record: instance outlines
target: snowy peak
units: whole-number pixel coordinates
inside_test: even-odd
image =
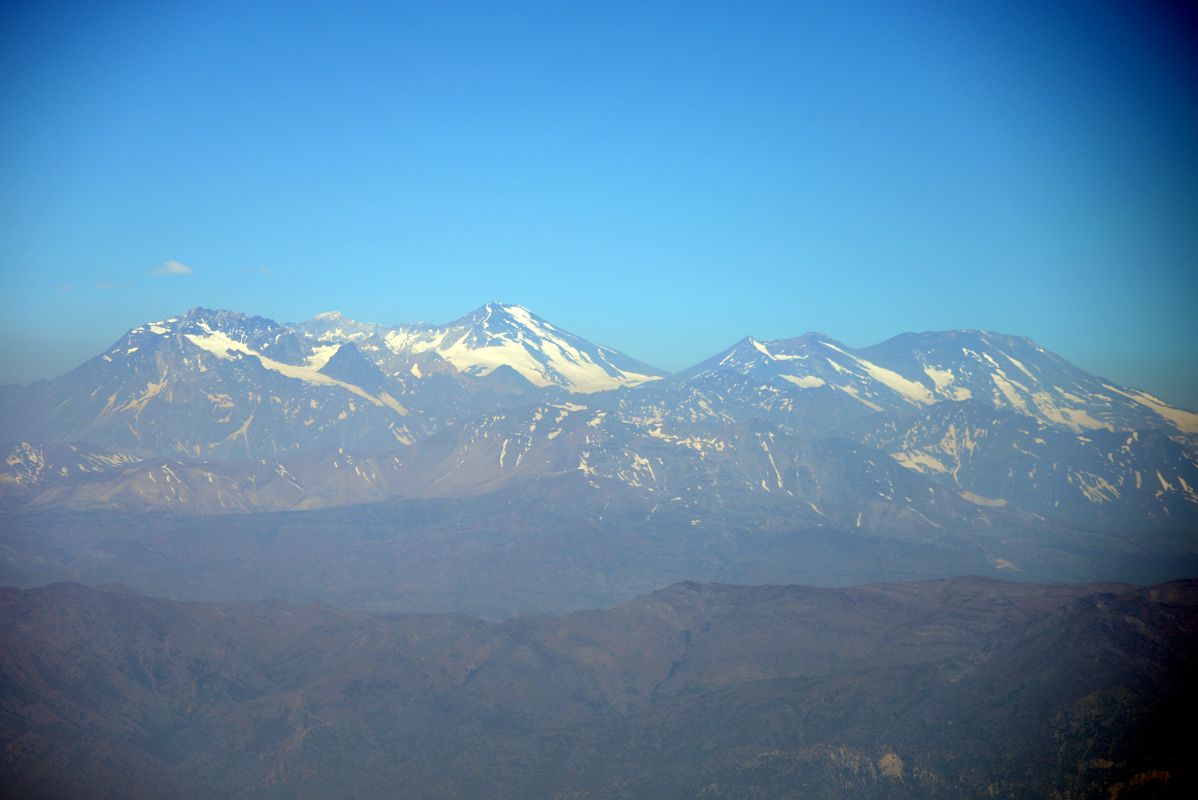
[[[241,357],[237,354],[260,356],[274,362],[300,367],[307,366],[314,354],[312,346],[288,327],[268,319],[229,311],[197,308],[192,310],[180,320],[177,331],[181,338],[192,345],[222,358]]]
[[[143,324],[131,329],[104,353],[79,368],[83,369],[110,364],[123,364],[132,370],[140,367],[161,368],[161,362],[184,357],[195,349],[190,339],[194,337],[227,339],[231,348],[268,352],[275,358],[286,361],[302,361],[304,356],[293,337],[285,328],[270,320],[230,311],[208,309],[196,307],[183,314]]]
[[[403,393],[399,385],[385,378],[374,364],[355,356],[353,347],[341,355],[343,344],[314,340],[268,319],[231,312],[196,308],[184,314],[133,327],[111,349],[44,387],[51,402],[44,411],[35,409],[31,428],[53,431],[48,440],[78,440],[133,454],[178,453],[192,458],[253,456],[288,451],[311,443],[340,444],[360,437],[385,435],[402,444],[410,439],[405,419],[409,410],[394,398]]]
[[[686,380],[720,371],[731,371],[745,376],[788,372],[785,365],[798,361],[807,361],[813,350],[813,346],[824,341],[833,342],[822,335],[810,333],[793,339],[769,341],[759,340],[751,336],[745,337],[721,353],[675,376],[675,380]]]
[[[861,351],[863,355],[926,384],[938,398],[959,400],[974,398],[994,408],[1014,411],[1048,424],[1063,426],[1079,434],[1087,431],[1159,428],[1185,434],[1198,433],[1198,415],[1172,406],[1146,393],[1118,386],[1082,370],[1028,338],[978,330],[958,330],[939,333],[905,334]]]
[[[676,376],[675,380],[715,388],[732,378],[772,396],[781,391],[793,397],[834,396],[857,404],[872,412],[914,413],[941,402],[975,400],[995,409],[1012,411],[1075,432],[1160,428],[1183,434],[1198,434],[1198,416],[1140,391],[1115,385],[1087,373],[1028,338],[980,330],[957,330],[942,332],[904,334],[868,348],[854,349],[820,334],[809,333],[794,339],[763,341],[748,336],[718,356]]]
[[[682,381],[701,384],[724,382],[723,374],[734,373],[740,382],[759,386],[758,391],[775,397],[779,392],[811,400],[810,394],[827,398],[835,397],[853,407],[861,406],[873,412],[919,408],[937,401],[925,386],[861,357],[845,345],[821,334],[809,333],[800,337],[782,340],[762,341],[749,336],[720,355],[681,375]]]
[[[490,303],[444,327],[400,326],[386,334],[386,345],[395,355],[434,352],[464,374],[486,376],[502,366],[509,367],[534,386],[559,387],[571,392],[589,393],[639,385],[659,378],[663,374],[614,350],[595,344],[555,326],[522,306]]]
[[[563,330],[519,305],[491,302],[450,323],[440,326],[421,323],[388,326],[354,321],[336,312],[326,312],[308,321],[289,326],[317,346],[351,342],[387,375],[402,381],[421,380],[434,375],[448,373],[474,378],[490,377],[502,366],[512,370],[531,387],[556,387],[571,392],[588,393],[638,385],[660,378],[663,373],[612,349],[603,347]]]
[[[471,347],[501,346],[503,341],[539,341],[548,332],[562,333],[552,325],[522,306],[497,303],[489,303],[447,326],[458,332],[467,339]]]
[[[345,316],[340,311],[328,311],[316,315],[306,322],[291,324],[287,326],[306,338],[339,342],[352,341],[361,346],[384,330],[384,326],[373,323],[363,323]]]

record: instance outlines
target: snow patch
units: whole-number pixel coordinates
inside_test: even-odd
[[[806,375],[802,376],[788,375],[784,374],[779,377],[799,387],[804,389],[821,387],[825,385],[825,381],[817,376]]]
[[[319,370],[325,366],[328,362],[341,348],[342,344],[330,344],[318,346],[314,348],[312,354],[307,357],[304,366],[313,370]]]
[[[872,402],[865,398],[861,397],[859,392],[855,386],[834,386],[838,389],[844,392],[873,410],[877,412],[883,411],[883,408],[877,404]]]
[[[827,342],[820,342],[825,346],[843,354],[857,363],[875,380],[881,383],[911,403],[917,405],[930,405],[936,402],[934,397],[923,384],[908,379],[896,372],[855,356]]]
[[[1040,391],[1032,394],[1032,400],[1035,406],[1045,418],[1054,423],[1067,426],[1076,432],[1080,432],[1084,429],[1097,429],[1114,430],[1113,425],[1094,418],[1084,409],[1064,408],[1056,406],[1051,396],[1046,392]]]
[[[1007,505],[1007,501],[1003,499],[990,498],[968,491],[963,491],[959,494],[962,498],[973,504],[986,507],[1003,507]]]
[[[990,375],[995,385],[1005,398],[1009,404],[1026,414],[1029,410],[1026,402],[1018,393],[1002,371],[998,370]]]
[[[939,460],[927,452],[917,450],[904,452],[891,453],[890,456],[900,465],[908,469],[923,473],[933,472],[938,473],[948,473],[949,469]]]
[[[360,387],[330,377],[308,366],[292,365],[277,361],[259,353],[243,342],[232,339],[222,331],[214,331],[206,327],[206,335],[186,334],[186,338],[193,344],[223,360],[228,360],[233,357],[230,353],[238,353],[256,358],[263,367],[276,372],[286,377],[318,385],[341,388],[354,394],[377,406],[386,406],[402,415],[407,415],[407,409],[388,395],[377,397],[367,392]]]
[[[1101,476],[1085,472],[1076,472],[1077,486],[1091,503],[1102,504],[1115,501],[1121,496],[1118,489]]]
[[[1018,360],[1004,352],[999,351],[1001,355],[1033,381],[1037,381],[1036,376],[1032,373]]]
[[[769,350],[765,344],[750,337],[749,341],[754,348],[769,359],[781,361],[790,360],[804,360],[808,357],[805,355],[796,355],[781,353],[774,353]]]
[[[959,387],[953,386],[955,375],[950,369],[943,369],[925,365],[923,371],[933,382],[937,392],[954,400],[966,400],[972,397],[972,391],[965,387]]]
[[[1180,430],[1187,433],[1198,433],[1198,414],[1181,409],[1171,405],[1148,393],[1136,390],[1125,391],[1108,384],[1104,384],[1105,388],[1124,396],[1147,408],[1173,424]]]

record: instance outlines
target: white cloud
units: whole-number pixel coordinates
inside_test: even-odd
[[[167,260],[157,267],[151,270],[149,274],[156,276],[186,276],[194,273],[191,267],[175,260]]]

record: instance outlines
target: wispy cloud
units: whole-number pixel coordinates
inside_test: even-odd
[[[95,284],[95,288],[103,290],[110,290],[116,288],[116,283],[109,281],[100,281]]]
[[[272,271],[269,267],[263,266],[258,266],[256,267],[248,267],[244,268],[244,272],[270,277],[273,275]]]
[[[191,267],[175,260],[167,260],[157,267],[151,270],[149,274],[155,276],[185,276],[192,275],[193,271]]]

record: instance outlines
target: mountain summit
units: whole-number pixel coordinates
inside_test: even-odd
[[[462,372],[478,376],[488,375],[500,366],[510,367],[536,387],[556,386],[577,393],[589,393],[639,385],[662,377],[664,373],[614,350],[591,342],[557,327],[520,305],[490,303],[443,327],[399,326],[385,336],[387,349],[396,354],[434,352]]]
[[[1131,431],[1157,427],[1186,436],[1198,433],[1198,414],[1174,407],[1143,391],[1117,385],[1082,370],[1025,337],[978,330],[955,330],[940,332],[902,334],[870,347],[855,349],[816,332],[790,339],[761,341],[748,336],[725,351],[669,379],[689,392],[705,392],[709,403],[727,402],[730,397],[747,396],[746,401],[769,407],[772,397],[791,416],[796,408],[840,406],[842,418],[871,418],[878,414],[915,414],[942,403],[974,400],[986,407],[1012,412],[1080,434],[1089,431]]]
[[[326,312],[292,327],[311,340],[327,343],[354,342],[362,353],[395,379],[411,386],[433,375],[453,375],[469,383],[471,379],[494,378],[486,383],[520,384],[525,389],[559,389],[571,393],[586,394],[639,385],[665,377],[665,373],[615,350],[594,343],[558,327],[520,305],[491,302],[450,323],[439,325],[419,323],[390,326],[354,321],[337,312]]]

